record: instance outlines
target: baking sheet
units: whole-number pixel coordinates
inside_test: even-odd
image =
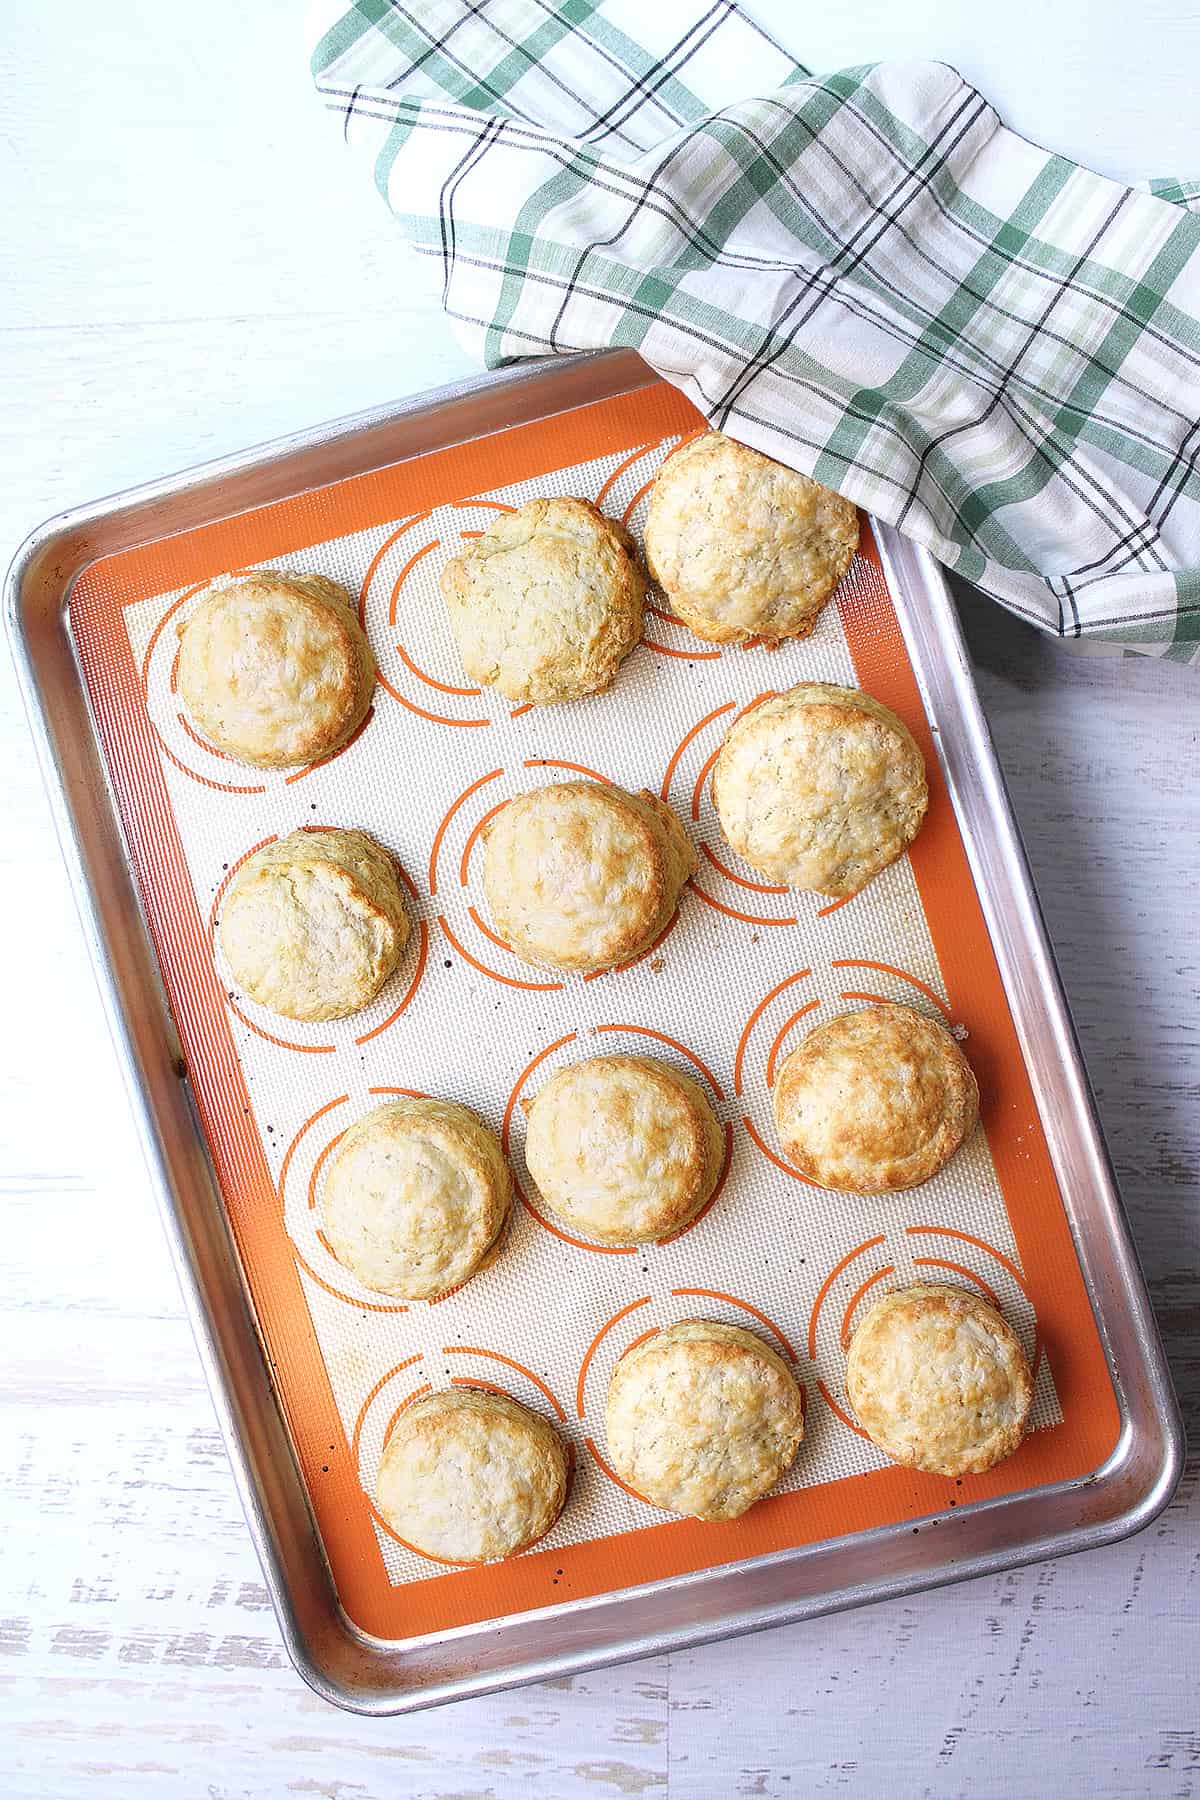
[[[437,595],[437,567],[495,509],[543,492],[584,493],[638,529],[653,468],[698,420],[675,392],[659,386],[323,490],[94,564],[75,587],[71,618],[185,1055],[262,1330],[339,1595],[352,1622],[376,1636],[395,1639],[560,1602],[1077,1475],[1099,1464],[1117,1436],[1116,1406],[974,890],[878,561],[869,542],[811,640],[779,650],[714,650],[658,612],[611,695],[535,713],[466,690]],[[931,813],[912,853],[847,905],[767,890],[723,845],[705,779],[724,728],[761,694],[805,678],[861,683],[907,719],[931,765]],[[665,941],[633,967],[594,979],[544,977],[492,941],[479,891],[478,825],[513,791],[583,770],[665,793],[693,832],[703,864]],[[190,735],[172,690],[176,625],[212,573],[271,562],[322,570],[360,594],[382,674],[372,719],[347,751],[312,772],[259,774],[216,756]],[[673,1520],[625,1492],[603,1465],[602,1394],[615,1356],[653,1326],[696,1311],[757,1326],[793,1355],[808,1398],[806,1445],[788,1482],[742,1520],[716,1526]],[[728,1173],[710,1211],[672,1244],[613,1254],[566,1239],[538,1217],[522,1161],[520,1098],[564,1059],[622,1047],[678,1059],[709,1083],[728,1137]],[[775,1063],[810,1023],[873,995],[905,999],[947,1019],[963,1036],[984,1093],[984,1128],[935,1181],[910,1194],[872,1200],[821,1194],[775,1160],[768,1082]],[[506,1134],[524,1202],[496,1265],[452,1296],[406,1309],[358,1287],[319,1239],[321,1179],[328,1151],[347,1124],[392,1091],[427,1091],[466,1100]],[[404,964],[370,1012],[334,1025],[302,1027],[261,1012],[213,969],[211,927],[237,861],[268,837],[316,823],[362,826],[391,847],[408,875],[416,929]],[[841,1394],[842,1339],[879,1283],[924,1275],[967,1282],[995,1296],[1039,1363],[1033,1436],[1002,1468],[960,1485],[891,1468],[855,1430]],[[564,1519],[531,1554],[481,1571],[437,1568],[395,1540],[371,1509],[374,1471],[390,1421],[412,1392],[456,1380],[492,1382],[555,1417],[575,1448],[575,1481]]]

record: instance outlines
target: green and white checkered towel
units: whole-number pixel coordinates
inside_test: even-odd
[[[687,394],[714,426],[833,487],[907,534],[1022,617],[1062,636],[1092,635],[1184,662],[1200,657],[1200,213],[1200,183],[1161,182],[1137,192],[1035,147],[1003,127],[986,100],[944,64],[887,62],[814,78],[726,0],[576,0],[326,0],[314,22],[314,79],[415,248],[440,262],[443,305],[487,364],[609,345],[630,346]]]

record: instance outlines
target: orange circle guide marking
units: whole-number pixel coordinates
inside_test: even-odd
[[[413,714],[433,723],[456,728],[485,728],[491,726],[491,720],[487,718],[458,718],[433,712],[420,706],[400,692],[381,671],[377,671],[377,681],[400,705]]]
[[[485,812],[472,828],[465,842],[460,862],[460,885],[465,888],[468,884],[469,861],[476,842],[491,820],[511,802],[504,799]]]
[[[746,1312],[755,1318],[773,1334],[783,1348],[790,1361],[798,1362],[797,1354],[789,1340],[783,1332],[766,1313],[749,1303],[724,1291],[703,1287],[682,1286],[670,1289],[674,1297],[700,1297],[720,1300]]]
[[[357,1046],[364,1045],[380,1035],[399,1019],[413,1000],[419,987],[427,964],[429,938],[427,922],[422,918],[417,921],[418,933],[418,949],[416,966],[408,988],[395,1009],[377,1025],[355,1037],[354,1041]],[[411,888],[407,878],[401,870],[402,877]]]
[[[925,982],[894,965],[862,958],[840,958],[831,960],[831,968],[865,968],[890,974],[916,988],[935,1004],[948,1019],[952,1017],[951,1009],[943,999]]]
[[[431,897],[438,893],[437,868],[441,846],[449,825],[459,809],[475,792],[504,773],[503,768],[496,768],[479,777],[458,795],[445,814],[435,833],[430,852],[428,881]]]
[[[633,1300],[613,1314],[594,1336],[586,1351],[582,1360],[576,1386],[576,1405],[577,1417],[582,1420],[586,1417],[585,1402],[585,1384],[590,1365],[603,1339],[612,1328],[624,1318],[650,1302],[650,1296],[646,1295]]]
[[[440,539],[436,537],[427,542],[410,555],[401,568],[393,584],[389,598],[388,615],[389,626],[394,627],[397,621],[398,598],[405,580],[412,571],[426,556],[439,547]]]
[[[611,778],[594,769],[576,762],[544,757],[525,759],[523,766],[529,769],[552,767],[580,774],[605,785],[614,785]]]
[[[233,758],[213,744],[200,737],[182,711],[177,711],[176,720],[184,732],[195,745],[207,753],[227,763],[232,762]]]
[[[640,502],[649,492],[654,484],[655,477],[653,475],[640,485],[621,513],[621,522],[628,528],[630,518]]]
[[[285,777],[284,785],[289,786],[305,779],[319,769],[323,769],[349,751],[364,733],[374,717],[375,710],[373,702],[362,720],[345,742],[322,759],[308,764]]]
[[[238,872],[251,857],[267,845],[277,841],[276,834],[271,834],[254,844],[229,866],[215,893],[210,909],[208,923],[208,930],[210,942],[214,937],[220,904],[230,884]]]
[[[284,1201],[286,1180],[292,1158],[303,1136],[319,1119],[340,1105],[347,1103],[350,1095],[342,1094],[315,1111],[300,1127],[291,1141],[284,1155],[280,1171],[277,1192],[281,1205]]]
[[[706,759],[693,786],[691,805],[691,815],[693,822],[698,822],[700,813],[700,803],[706,781],[721,753],[724,743],[724,737]],[[765,690],[736,712],[730,728],[765,701],[778,696],[776,690]],[[732,710],[733,702],[719,711]],[[762,890],[785,892],[790,891],[783,887],[778,890]],[[719,716],[714,713],[709,715],[709,719]]]
[[[555,1051],[576,1039],[578,1034],[573,1031],[561,1036],[533,1057],[519,1076],[510,1093],[503,1116],[501,1138],[505,1155],[509,1155],[509,1138],[512,1116],[522,1088],[536,1069]]]
[[[655,443],[645,443],[635,448],[621,460],[605,480],[596,494],[594,504],[600,509],[604,500],[622,474],[644,456],[656,448]],[[621,515],[621,522],[627,526],[629,518],[637,499],[647,489],[643,487],[635,498]]]
[[[823,1378],[819,1377],[817,1383],[818,1389],[826,1403],[838,1419],[859,1438],[866,1442],[871,1442],[868,1434],[834,1397]]]
[[[749,1017],[739,1039],[734,1062],[734,1094],[742,1096],[742,1072],[744,1059],[750,1036],[759,1019],[773,1000],[797,982],[810,978],[813,972],[811,968],[804,968],[785,978],[775,985],[756,1006]]]
[[[321,1171],[328,1156],[345,1135],[344,1129],[327,1142],[318,1155],[311,1170],[307,1190],[307,1204],[310,1211],[316,1210],[316,1187]]]
[[[631,1497],[647,1505],[654,1505],[646,1497],[623,1480],[614,1470],[599,1450],[591,1435],[585,1437],[585,1444],[594,1461],[603,1473],[618,1487]]]
[[[263,1040],[279,1047],[303,1054],[318,1054],[333,1053],[337,1047],[332,1044],[307,1044],[285,1039],[268,1031],[250,1018],[232,998],[227,995],[226,1002],[229,1009],[241,1023]]]
[[[914,1266],[932,1266],[949,1270],[963,1277],[979,1288],[991,1305],[999,1312],[1004,1312],[1001,1303],[993,1288],[976,1273],[963,1264],[938,1257],[914,1256],[913,1261]]]
[[[398,643],[394,646],[397,655],[408,669],[427,686],[448,695],[466,697],[482,697],[482,690],[476,687],[468,687],[456,686],[443,682],[429,674],[417,664],[415,660],[402,644]]]
[[[886,1241],[886,1234],[879,1234],[862,1242],[838,1261],[825,1279],[817,1293],[810,1315],[808,1330],[808,1353],[810,1361],[816,1358],[816,1333],[818,1317],[826,1296],[841,1273],[861,1255],[869,1250],[884,1245]]]
[[[366,604],[372,582],[380,564],[390,548],[418,524],[429,518],[433,509],[427,508],[409,517],[387,535],[370,561],[360,590],[357,609],[360,624],[365,628],[366,620]]]
[[[750,924],[771,927],[783,927],[794,926],[799,922],[795,915],[781,918],[751,914],[731,907],[720,901],[710,894],[693,878],[687,884],[699,899],[711,908],[732,919]]]
[[[223,783],[203,775],[189,766],[166,744],[153,721],[149,721],[160,751],[174,767],[197,783],[213,791],[238,795],[248,795],[261,794],[267,791],[264,784],[242,785]]]
[[[765,1076],[768,1089],[773,1089],[775,1081],[776,1060],[784,1040],[796,1023],[822,1004],[818,998],[808,1002],[790,1015],[778,1032],[770,1047],[766,1062]]]
[[[708,725],[734,708],[734,702],[727,702],[713,710],[691,727],[672,754],[667,766],[660,792],[660,796],[664,802],[668,801],[672,779],[682,757],[693,741]]]
[[[894,1265],[889,1263],[866,1278],[851,1297],[844,1311],[839,1333],[839,1341],[844,1352],[848,1349],[850,1338],[850,1323],[854,1312],[860,1302],[869,1290],[881,1280],[894,1272]]]
[[[914,1236],[929,1235],[944,1236],[971,1244],[992,1257],[1003,1266],[1028,1300],[1029,1294],[1025,1279],[1021,1272],[1009,1258],[985,1240],[956,1228],[923,1224],[906,1226],[906,1235]]]
[[[513,957],[517,954],[509,943],[498,935],[481,917],[474,905],[469,905],[467,911],[470,918],[480,932],[493,944]]]
[[[425,1381],[409,1393],[393,1412],[383,1432],[382,1446],[385,1451],[401,1415],[417,1400],[433,1391],[432,1384]]]
[[[143,655],[140,674],[143,695],[148,698],[149,676],[149,668],[154,649],[166,625],[186,602],[209,585],[208,581],[200,581],[190,586],[170,604],[155,624]],[[246,570],[237,570],[236,574],[244,574]]]
[[[495,1361],[521,1374],[539,1390],[551,1406],[560,1421],[565,1423],[567,1416],[565,1410],[545,1381],[524,1364],[506,1355],[480,1346],[456,1344],[442,1346],[443,1355],[472,1355]]]
[[[560,991],[563,985],[562,981],[538,982],[505,975],[483,963],[470,952],[454,934],[444,915],[439,915],[438,921],[444,934],[452,946],[474,968],[499,983],[513,988],[532,991]]]
[[[677,1039],[657,1029],[630,1023],[600,1023],[594,1028],[599,1033],[629,1033],[645,1036],[667,1045],[680,1053],[699,1071],[712,1089],[719,1102],[724,1100],[723,1090],[707,1064],[695,1053]]]
[[[378,1379],[368,1393],[359,1411],[353,1428],[350,1449],[356,1465],[359,1461],[361,1436],[367,1414],[374,1401],[395,1376],[414,1366],[422,1360],[419,1352],[410,1356],[393,1366]]]
[[[788,894],[789,890],[786,886],[773,885],[757,882],[744,877],[727,867],[716,855],[707,844],[701,844],[701,853],[718,872],[729,880],[746,889],[765,894],[776,895]]]
[[[682,649],[671,647],[644,635],[642,641],[645,647],[658,654],[677,659],[692,662],[719,659],[721,652],[716,650]],[[681,620],[672,622],[682,625]],[[647,610],[658,611],[654,607]]]
[[[670,935],[679,921],[680,914],[678,905],[667,924],[650,945],[633,957],[610,968],[592,970],[583,974],[582,979],[584,983],[589,983],[610,975],[622,973],[637,966],[655,953]]]
[[[811,1188],[819,1188],[819,1184],[811,1180],[773,1151],[760,1134],[749,1115],[743,1115],[742,1122],[752,1140],[763,1155],[781,1172],[797,1182]]]
[[[717,745],[704,762],[693,786],[691,802],[691,816],[693,823],[698,822],[700,814],[700,803],[706,779],[714,767],[723,747],[723,743]]]
[[[704,1219],[720,1197],[726,1183],[731,1166],[733,1147],[733,1127],[728,1121],[723,1125],[724,1151],[721,1169],[712,1193],[695,1215],[675,1231],[655,1241],[661,1247],[671,1244],[688,1234]]]

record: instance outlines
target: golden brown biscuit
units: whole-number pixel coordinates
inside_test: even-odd
[[[369,710],[375,678],[375,661],[346,589],[320,575],[265,569],[246,576],[222,576],[213,581],[180,631],[177,690],[195,726],[217,747],[241,761],[264,767],[299,765],[328,756],[352,735]]]
[[[905,725],[881,703],[861,691],[824,683],[804,683],[754,708],[730,727],[713,773],[713,797],[722,829],[732,848],[768,880],[835,897],[854,894],[903,853],[918,832],[929,798],[922,753]]]
[[[345,1017],[369,1005],[397,966],[411,931],[393,859],[381,846],[360,830],[297,831],[252,854],[233,879],[220,914],[220,937],[223,954],[238,985],[257,1002],[289,1018],[312,1021]]]
[[[953,1036],[937,1021],[903,1004],[882,1004],[842,1014],[814,1028],[783,1062],[775,1081],[773,1103],[781,1150],[803,1175],[826,1189],[867,1194],[909,1189],[931,1179],[949,1160],[976,1125],[979,1091],[972,1071]]]
[[[694,849],[672,810],[647,790],[635,796],[611,784],[584,780],[553,784],[518,795],[492,820],[485,833],[484,886],[497,931],[523,960],[545,967],[582,971],[609,968],[628,960],[650,946],[671,920],[682,888],[697,866]]]
[[[376,1503],[388,1526],[418,1553],[443,1562],[480,1563],[517,1554],[544,1536],[561,1513],[567,1493],[568,1457],[558,1432],[543,1418],[508,1397],[468,1388],[458,1388],[417,1400],[404,1409],[386,1445],[377,1476]]]
[[[324,1232],[335,1256],[368,1288],[409,1299],[434,1298],[463,1283],[490,1260],[511,1208],[511,1177],[497,1137],[469,1108],[453,1102],[423,1098],[403,1098],[374,1108],[345,1133],[331,1161],[322,1201]]]
[[[1031,1374],[1020,1341],[998,1311],[981,1297],[961,1287],[923,1283],[891,1292],[872,1307],[854,1332],[847,1355],[846,1392],[860,1424],[877,1447],[896,1462],[946,1476],[981,1473],[1013,1452],[1020,1443],[1034,1392]]]
[[[627,1353],[613,1370],[607,1397],[606,1430],[609,1456],[617,1475],[652,1503],[681,1515],[713,1520],[737,1518],[772,1487],[793,1463],[804,1433],[802,1391],[782,1358],[750,1331],[706,1320],[688,1319],[668,1327]]]
[[[595,693],[610,686],[622,661],[641,639],[645,583],[634,561],[629,534],[585,499],[552,497],[535,499],[514,512],[498,514],[483,534],[443,567],[440,584],[464,667],[470,678],[483,686],[495,685],[509,701],[549,704]]]
[[[739,643],[754,635],[772,641],[809,635],[821,607],[849,569],[860,536],[855,505],[806,477],[715,431],[684,444],[660,468],[651,493],[645,533],[646,562],[679,617],[700,637],[719,643]]]
[[[525,1155],[529,1172],[547,1206],[561,1221],[600,1241],[626,1244],[648,1242],[676,1233],[696,1215],[713,1192],[723,1163],[724,1134],[699,1083],[663,1060],[646,1057],[605,1055],[575,1063],[555,1073],[529,1106]]]

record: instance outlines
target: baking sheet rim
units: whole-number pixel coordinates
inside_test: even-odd
[[[943,578],[913,546],[879,527],[875,529],[891,585],[912,604],[914,574],[928,598],[940,599],[941,618],[925,621],[938,637],[959,709],[969,702],[963,721],[976,762],[982,762],[1001,799],[998,808],[992,793],[991,825],[1000,825],[1007,865],[1005,872],[1035,930],[1024,947],[1031,962],[1040,963],[1049,979],[1040,989],[1048,1025],[1070,1052],[1062,1067],[1080,1107],[1081,1145],[1104,1180],[1098,1210],[1108,1227],[1107,1246],[1123,1278],[1126,1309],[1120,1322],[1131,1330],[1141,1357],[1145,1405],[1134,1414],[1127,1380],[1114,1379],[1123,1424],[1116,1446],[1107,1463],[1087,1477],[974,1504],[947,1522],[942,1542],[948,1545],[971,1524],[1027,1506],[1032,1498],[1043,1502],[1060,1493],[1117,1481],[1129,1462],[1135,1440],[1156,1423],[1161,1438],[1155,1476],[1144,1475],[1140,1488],[1113,1518],[1091,1525],[1079,1523],[957,1559],[951,1553],[922,1568],[903,1571],[884,1580],[851,1582],[801,1598],[791,1598],[746,1612],[727,1607],[716,1619],[702,1623],[693,1619],[672,1627],[549,1654],[536,1665],[471,1672],[405,1692],[397,1684],[377,1686],[365,1694],[331,1678],[315,1656],[299,1622],[294,1596],[282,1572],[278,1523],[264,1505],[262,1470],[253,1468],[231,1400],[227,1347],[216,1338],[208,1297],[197,1278],[179,1212],[175,1170],[160,1140],[162,1121],[138,1078],[139,1057],[131,1037],[128,998],[113,969],[111,935],[105,926],[84,831],[71,795],[44,686],[42,661],[31,643],[28,616],[33,575],[49,551],[71,547],[71,539],[94,552],[70,571],[68,580],[56,569],[48,582],[80,701],[88,708],[63,615],[72,583],[94,557],[127,545],[88,545],[86,533],[120,518],[137,518],[184,493],[198,497],[240,473],[244,477],[276,467],[285,473],[291,459],[319,453],[323,443],[350,446],[366,433],[398,423],[425,421],[461,400],[485,395],[494,399],[515,389],[546,390],[546,404],[528,416],[544,418],[576,405],[641,386],[653,378],[648,370],[639,377],[630,369],[596,391],[554,403],[554,389],[622,352],[606,356],[569,358],[551,369],[543,366],[480,379],[353,420],[339,422],[149,486],[49,522],[29,539],[14,561],[6,588],[6,612],[18,667],[58,825],[110,1021],[118,1046],[177,1264],[245,1506],[292,1659],[310,1684],[335,1703],[365,1711],[387,1712],[502,1687],[515,1679],[530,1680],[700,1641],[894,1593],[908,1592],[946,1580],[1123,1535],[1144,1525],[1166,1504],[1177,1479],[1182,1452],[1182,1433],[1145,1294],[1114,1193],[1071,1032],[1007,806],[989,748]],[[746,1576],[829,1556],[853,1544],[866,1548],[910,1534],[908,1524],[894,1524],[801,1548],[784,1549],[759,1557],[570,1603],[569,1607],[551,1606],[519,1616],[522,1627],[551,1627],[566,1614],[579,1624],[584,1616],[615,1607],[631,1611],[639,1601],[667,1590],[709,1585],[731,1587]],[[445,1651],[465,1639],[505,1631],[505,1620],[457,1627],[425,1637],[399,1641],[370,1639],[344,1615],[331,1593],[342,1627],[376,1658],[413,1661],[417,1653],[430,1647]],[[1114,1362],[1110,1315],[1098,1305],[1081,1225],[1066,1194],[1063,1205],[1079,1251],[1084,1276],[1111,1369]],[[944,735],[938,731],[937,742],[969,858],[978,838],[960,804],[963,795],[953,772],[946,765]],[[914,671],[928,701],[926,656],[929,646],[915,647],[910,635],[909,606],[899,610]],[[1025,1015],[1013,1005],[1013,1017],[1025,1052]],[[1007,958],[993,931],[993,942],[1003,974],[1008,974]],[[116,847],[123,863],[126,859],[115,818],[104,821],[117,836]],[[1046,1128],[1056,1170],[1060,1167],[1056,1134]],[[989,896],[981,885],[980,894],[991,931],[994,920],[986,904]],[[271,497],[303,490],[283,482]],[[93,774],[104,772],[92,743]],[[445,441],[466,442],[472,437],[490,435],[490,430]],[[268,1397],[272,1408],[279,1414],[272,1389]],[[1026,1053],[1026,1063],[1032,1080],[1035,1072]],[[362,469],[384,466],[367,460]],[[1128,1378],[1128,1356],[1121,1363]],[[151,529],[146,536],[163,535]]]

